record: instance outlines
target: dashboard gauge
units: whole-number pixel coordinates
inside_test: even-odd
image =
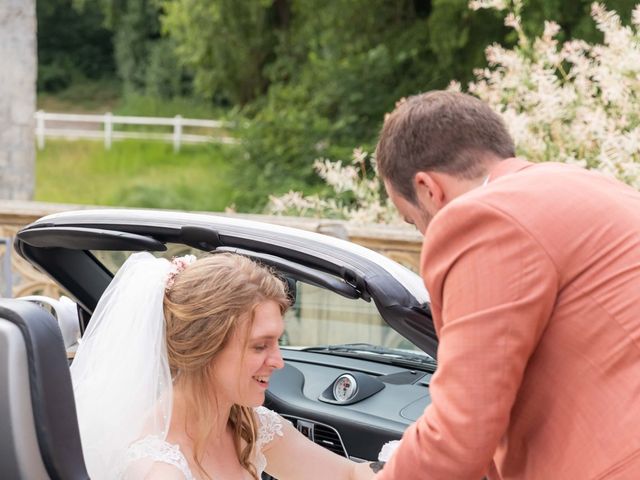
[[[348,374],[343,374],[335,380],[333,388],[333,393],[335,400],[339,403],[347,402],[353,398],[357,390],[358,386],[356,380],[352,375]]]

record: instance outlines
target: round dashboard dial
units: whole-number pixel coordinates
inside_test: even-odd
[[[333,394],[336,401],[340,403],[343,403],[352,399],[357,391],[357,383],[355,379],[352,375],[348,374],[343,374],[335,380],[333,388]]]

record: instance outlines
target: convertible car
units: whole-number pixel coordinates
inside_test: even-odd
[[[429,402],[429,381],[436,368],[435,355],[437,344],[429,309],[429,298],[420,278],[408,269],[371,250],[337,238],[291,228],[228,217],[172,212],[100,209],[61,213],[45,217],[19,231],[14,246],[20,255],[59,284],[74,301],[31,297],[26,300],[0,300],[0,470],[5,478],[60,478],[65,480],[87,478],[81,451],[68,368],[79,337],[87,326],[98,301],[117,269],[132,252],[145,251],[169,258],[187,253],[199,255],[223,251],[245,255],[274,268],[286,281],[293,305],[285,317],[285,332],[280,340],[285,367],[272,375],[265,404],[288,419],[311,440],[339,454],[358,460],[375,460],[384,442],[400,438],[404,430],[417,419]]]

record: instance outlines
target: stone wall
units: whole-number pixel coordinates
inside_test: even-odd
[[[37,69],[35,0],[0,0],[0,56],[2,63],[0,70],[0,198],[15,199],[32,199],[34,188],[35,149],[34,132],[34,117],[36,101],[36,73]]]
[[[422,237],[411,227],[395,227],[380,225],[351,225],[342,221],[289,217],[232,214],[233,216],[298,228],[330,235],[349,240],[381,253],[410,268],[417,271]],[[85,206],[67,205],[20,201],[0,201],[0,265],[5,264],[7,251],[6,244],[1,243],[3,239],[10,244],[17,231],[42,216],[67,210],[90,208]],[[14,252],[9,248],[12,277],[11,296],[15,297],[32,294],[41,294],[57,298],[62,292],[44,275],[38,272]],[[0,267],[0,296],[9,296],[5,275]],[[232,215],[216,212],[215,215]]]

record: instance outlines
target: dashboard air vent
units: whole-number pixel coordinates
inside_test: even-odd
[[[315,424],[314,429],[314,442],[330,450],[339,455],[346,457],[345,449],[340,437],[336,430],[330,427],[320,424]]]
[[[282,414],[283,417],[291,421],[294,427],[305,436],[313,441],[317,444],[326,448],[341,456],[349,458],[341,438],[337,430],[333,427],[310,420],[297,417],[292,415]]]

